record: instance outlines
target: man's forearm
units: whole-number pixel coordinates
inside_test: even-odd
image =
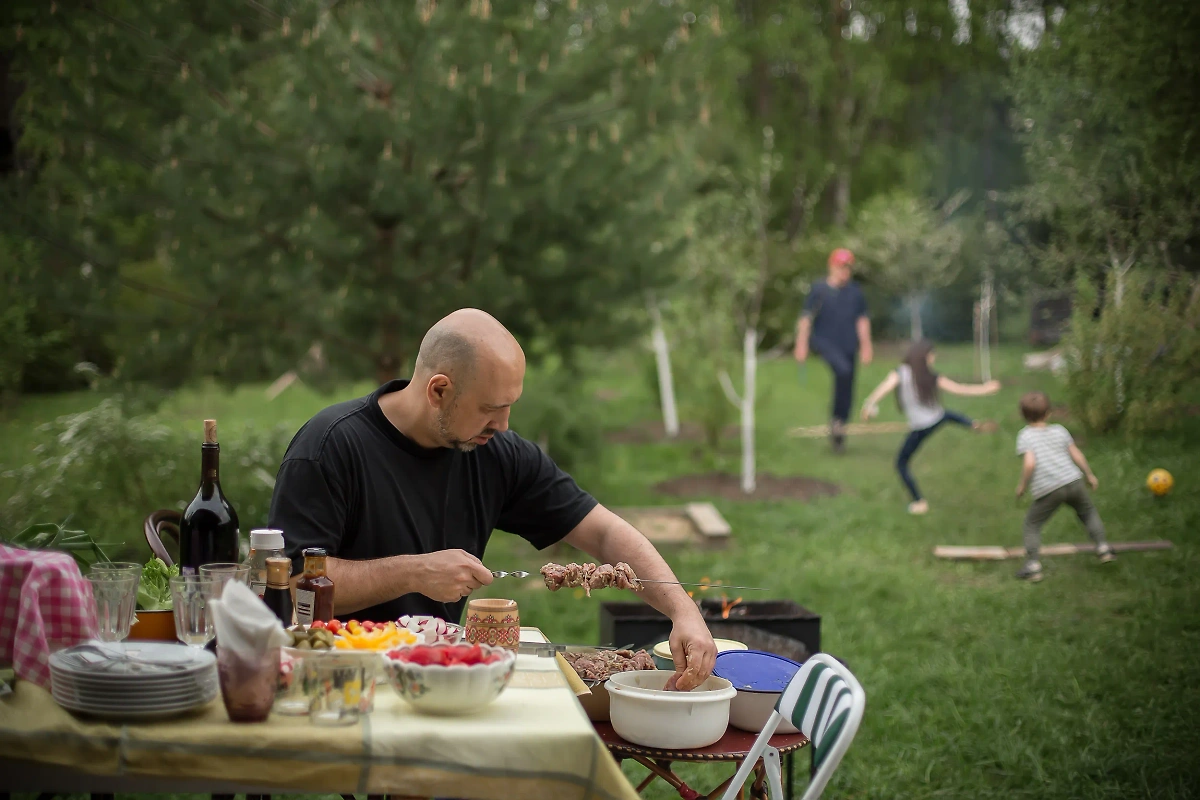
[[[413,575],[415,562],[421,556],[401,555],[386,558],[366,560],[344,560],[331,557],[327,559],[327,575],[335,583],[335,614],[342,615],[352,613],[382,603],[387,602],[417,589],[409,577]]]
[[[857,321],[857,330],[861,346],[870,349],[872,345],[871,338],[871,331],[869,318],[865,317],[860,317]]]
[[[797,331],[797,344],[804,347],[808,347],[811,325],[811,319],[807,316],[802,316],[798,322]]]
[[[674,582],[678,580],[670,568],[647,538],[630,524],[606,509],[599,507],[592,513],[604,513],[606,523],[604,530],[597,535],[586,540],[568,540],[599,561],[612,564],[619,562],[629,563],[639,578]],[[641,593],[647,603],[673,620],[680,614],[699,614],[696,604],[687,594],[683,587],[659,584],[645,584]]]

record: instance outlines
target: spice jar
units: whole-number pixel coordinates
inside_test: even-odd
[[[251,531],[250,538],[250,548],[248,560],[250,567],[250,587],[260,598],[264,596],[267,583],[267,558],[284,557],[284,549],[285,545],[282,531],[274,529],[256,529]]]

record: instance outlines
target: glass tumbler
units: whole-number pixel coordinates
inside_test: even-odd
[[[268,718],[275,699],[280,667],[280,650],[277,646],[249,656],[218,646],[217,650],[218,672],[223,701],[230,720],[234,722],[261,722]]]
[[[248,586],[250,582],[250,564],[227,563],[213,563],[201,565],[198,570],[200,577],[210,579],[218,583],[215,596],[219,598],[222,594],[225,584],[230,581],[234,580]]]
[[[90,565],[88,574],[104,575],[115,574],[135,577],[134,590],[135,596],[140,586],[140,580],[143,570],[143,565],[132,562],[97,562]]]
[[[89,574],[87,578],[91,586],[96,609],[97,637],[106,642],[122,641],[128,636],[136,605],[136,579],[130,575],[118,573]]]
[[[304,663],[306,676],[305,687],[310,699],[309,719],[312,724],[330,726],[350,725],[358,722],[365,678],[365,668],[361,662],[330,658],[307,658]]]
[[[203,648],[215,637],[215,630],[209,601],[215,597],[219,588],[216,581],[196,575],[183,575],[169,578],[177,638],[185,644],[192,647]]]

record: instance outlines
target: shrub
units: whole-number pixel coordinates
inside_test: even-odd
[[[148,415],[133,414],[122,398],[108,398],[85,412],[64,416],[39,428],[45,438],[35,446],[31,462],[0,475],[10,496],[0,508],[0,535],[12,535],[35,521],[70,518],[72,526],[83,528],[98,542],[112,547],[110,557],[143,559],[149,555],[142,534],[143,518],[159,508],[183,509],[194,494],[199,480],[199,448],[195,438],[174,432]],[[225,430],[222,435],[222,484],[237,512],[243,536],[253,527],[265,525],[275,473],[293,431],[283,426],[265,429]]]
[[[1167,431],[1181,424],[1188,406],[1200,396],[1200,329],[1200,280],[1127,273],[1119,304],[1116,278],[1110,278],[1102,293],[1086,277],[1078,280],[1075,306],[1065,349],[1067,360],[1066,390],[1071,408],[1086,428],[1098,432],[1120,431],[1132,435]]]
[[[597,460],[602,436],[597,399],[585,390],[583,380],[577,371],[551,356],[527,371],[522,397],[512,410],[510,426],[523,437],[540,445],[564,471],[572,472]]]

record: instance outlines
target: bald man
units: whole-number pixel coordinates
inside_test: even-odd
[[[368,396],[331,406],[314,416],[291,441],[279,471],[270,510],[270,527],[283,529],[296,576],[303,569],[303,549],[318,546],[328,551],[327,572],[335,584],[335,615],[384,622],[406,614],[435,616],[459,622],[469,594],[494,579],[481,560],[493,528],[517,535],[541,550],[563,540],[605,563],[628,562],[641,578],[666,581],[678,580],[653,546],[639,531],[591,498],[536,445],[508,430],[510,409],[522,395],[525,357],[516,339],[494,317],[475,309],[462,309],[437,322],[423,338],[412,379],[391,381]],[[678,687],[688,689],[708,678],[715,660],[715,644],[695,604],[680,586],[646,585],[644,599],[672,619],[671,648],[676,657]]]

